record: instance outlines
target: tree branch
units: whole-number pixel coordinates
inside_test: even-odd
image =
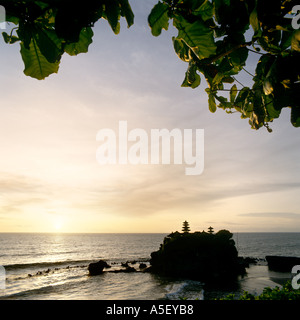
[[[208,65],[215,62],[220,59],[224,57],[241,48],[246,47],[252,45],[252,41],[250,41],[242,44],[240,44],[234,47],[227,51],[215,56],[211,58],[206,58],[199,61],[201,65],[202,64]]]

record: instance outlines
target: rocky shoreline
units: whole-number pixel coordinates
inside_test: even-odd
[[[121,269],[120,267],[116,267],[112,269],[112,266],[108,264],[105,260],[99,260],[98,262],[90,263],[88,267],[88,271],[90,276],[92,276],[99,275],[105,272],[115,273],[119,273],[123,272],[125,273],[140,272],[149,272],[151,267],[150,267],[144,262],[140,262],[138,268],[135,268],[133,265],[137,264],[137,261],[128,261],[124,263],[121,263]],[[110,269],[108,270],[103,271],[105,270],[104,269]]]
[[[300,258],[294,257],[267,256],[263,259],[251,257],[240,257],[233,238],[232,240],[233,235],[230,231],[223,229],[215,233],[212,227],[208,227],[208,232],[192,232],[191,234],[187,220],[183,224],[182,232],[173,232],[164,238],[163,242],[158,250],[151,253],[150,266],[148,266],[144,263],[140,263],[138,269],[135,268],[136,261],[121,263],[121,268],[109,270],[116,273],[123,272],[127,273],[136,272],[151,272],[151,273],[174,278],[183,278],[191,280],[196,280],[207,283],[222,282],[228,282],[246,274],[246,269],[253,265],[268,265],[269,270],[286,271],[291,272],[293,266],[300,265]],[[104,259],[97,262],[90,263],[88,267],[89,275],[98,275],[103,273],[105,269],[112,269]]]
[[[91,263],[87,266],[88,274],[89,276],[93,276],[102,274],[105,272],[116,273],[120,273],[125,272],[123,273],[138,272],[148,272],[150,273],[154,271],[151,265],[149,265],[150,260],[142,262],[134,261],[129,261],[118,264],[114,262],[110,265],[104,260],[100,260],[96,262]],[[240,264],[246,268],[250,268],[250,265],[265,264],[267,263],[265,259],[249,257],[238,257]],[[49,272],[48,270],[44,272]],[[134,265],[138,265],[137,267]]]
[[[135,260],[118,263],[116,262],[112,262],[109,264],[104,260],[100,260],[96,262],[93,262],[87,265],[70,266],[64,267],[64,269],[81,268],[86,268],[90,276],[103,274],[105,272],[116,273],[147,272],[151,272],[155,273],[150,263],[150,259],[144,259],[141,261],[137,261]],[[300,257],[272,256],[268,255],[265,259],[261,258],[249,257],[238,257],[239,263],[242,266],[247,269],[252,265],[260,265],[268,266],[269,270],[281,272],[291,272],[292,267],[295,265],[300,265]],[[32,274],[28,274],[28,277],[31,277],[45,275],[61,270],[61,268],[56,268],[52,269],[48,268],[48,269],[36,272]]]
[[[137,261],[128,261],[125,263],[121,263],[121,268],[117,267],[113,268],[105,260],[99,260],[98,262],[90,263],[88,267],[89,275],[93,276],[101,274],[106,271],[116,273],[149,272],[155,274],[176,278],[183,278],[207,282],[205,283],[224,281],[229,281],[239,276],[243,276],[247,273],[246,269],[253,265],[261,265],[268,266],[269,270],[284,272],[291,272],[294,265],[300,265],[300,258],[296,257],[272,256],[266,256],[265,259],[250,257],[240,257],[231,238],[232,234],[226,230],[221,230],[221,232],[214,234],[201,233],[187,234],[172,234],[165,238],[159,250],[151,253],[150,266],[143,262],[139,263],[138,267],[136,268]]]

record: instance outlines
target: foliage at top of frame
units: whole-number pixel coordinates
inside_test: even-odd
[[[291,108],[291,124],[296,127],[300,127],[300,30],[295,30],[292,26],[292,20],[296,17],[292,10],[297,4],[295,0],[162,0],[155,5],[149,15],[148,22],[153,36],[159,36],[163,29],[168,30],[170,22],[178,31],[178,35],[172,39],[175,52],[181,60],[189,64],[181,87],[198,88],[203,77],[207,83],[208,104],[210,112],[215,112],[219,107],[228,113],[239,112],[242,119],[249,119],[250,127],[257,130],[264,125],[270,132],[269,123],[279,117],[283,108]],[[120,18],[125,17],[129,28],[134,22],[134,15],[128,0],[88,0],[83,4],[71,1],[47,0],[33,1],[4,0],[0,3],[6,8],[6,21],[14,26],[9,34],[5,32],[2,33],[5,42],[9,44],[20,42],[22,58],[25,66],[24,74],[40,80],[58,71],[61,58],[65,52],[71,55],[87,52],[93,37],[93,25],[101,18],[106,20],[115,34],[120,33]],[[249,57],[257,54],[258,60],[254,75],[246,69]],[[250,77],[245,86],[236,76],[243,72]]]
[[[291,12],[297,1],[265,0],[167,0],[159,2],[153,9],[149,17],[149,23],[154,36],[159,35],[163,29],[167,30],[171,19],[178,30],[178,36],[173,38],[174,49],[180,59],[189,64],[186,73],[182,86],[196,88],[201,84],[201,73],[207,82],[208,105],[211,112],[215,112],[218,106],[229,113],[236,112],[241,113],[241,118],[248,118],[252,129],[258,129],[264,125],[271,132],[268,123],[279,117],[282,109],[286,107],[291,107],[291,123],[296,127],[300,127],[300,30],[294,30],[291,24],[292,18],[287,17]],[[254,75],[246,71],[246,63],[250,53],[258,54],[259,58]],[[246,72],[250,77],[251,87],[244,85],[235,78],[241,72]]]
[[[24,73],[28,76],[41,80],[53,73],[57,73],[62,55],[66,52],[70,55],[74,55],[87,52],[90,44],[92,43],[93,33],[92,28],[97,20],[102,18],[107,20],[113,32],[117,35],[120,31],[120,21],[121,17],[125,18],[129,28],[134,22],[134,16],[128,0],[88,0],[83,3],[69,1],[47,0],[37,1],[1,1],[6,10],[6,21],[15,25],[10,34],[2,33],[5,42],[11,44],[16,42],[20,42],[22,58],[25,66]]]

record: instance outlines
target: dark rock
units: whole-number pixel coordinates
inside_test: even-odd
[[[140,269],[144,269],[148,267],[147,266],[145,263],[140,263],[139,267]]]
[[[115,273],[129,273],[138,271],[134,268],[129,266],[124,269],[118,269],[110,271],[110,272]]]
[[[267,259],[269,269],[274,271],[285,272],[291,272],[292,268],[296,265],[300,265],[300,257],[280,256],[266,256],[266,261]]]
[[[126,268],[129,267],[128,262],[124,263],[121,263],[121,266]]]
[[[250,264],[257,264],[258,260],[257,258],[247,257],[239,257],[239,263],[245,267],[245,268],[249,268]]]
[[[152,266],[149,266],[142,270],[143,272],[148,273],[152,272],[153,270]]]
[[[128,266],[127,268],[126,266],[126,270],[125,268],[124,272],[128,272],[128,273],[132,272],[136,272],[136,269],[133,267]]]
[[[258,261],[256,258],[250,257],[245,257],[244,259],[245,263],[250,264],[257,264],[257,260]]]
[[[104,268],[108,268],[110,267],[106,262],[106,261],[101,260],[95,263],[90,263],[88,267],[89,275],[94,276],[94,275],[98,275],[102,273]]]

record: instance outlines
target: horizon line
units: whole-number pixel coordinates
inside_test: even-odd
[[[58,232],[52,231],[54,232],[42,231],[0,231],[0,234],[54,234],[58,235],[63,234],[169,234],[173,232],[179,232],[181,231],[157,232]],[[233,232],[227,229],[221,229],[218,231],[223,230],[227,230],[233,234],[246,233],[300,233],[300,231],[243,231]],[[189,233],[202,232],[204,231],[202,231],[193,231]],[[219,231],[215,232],[216,233]]]

